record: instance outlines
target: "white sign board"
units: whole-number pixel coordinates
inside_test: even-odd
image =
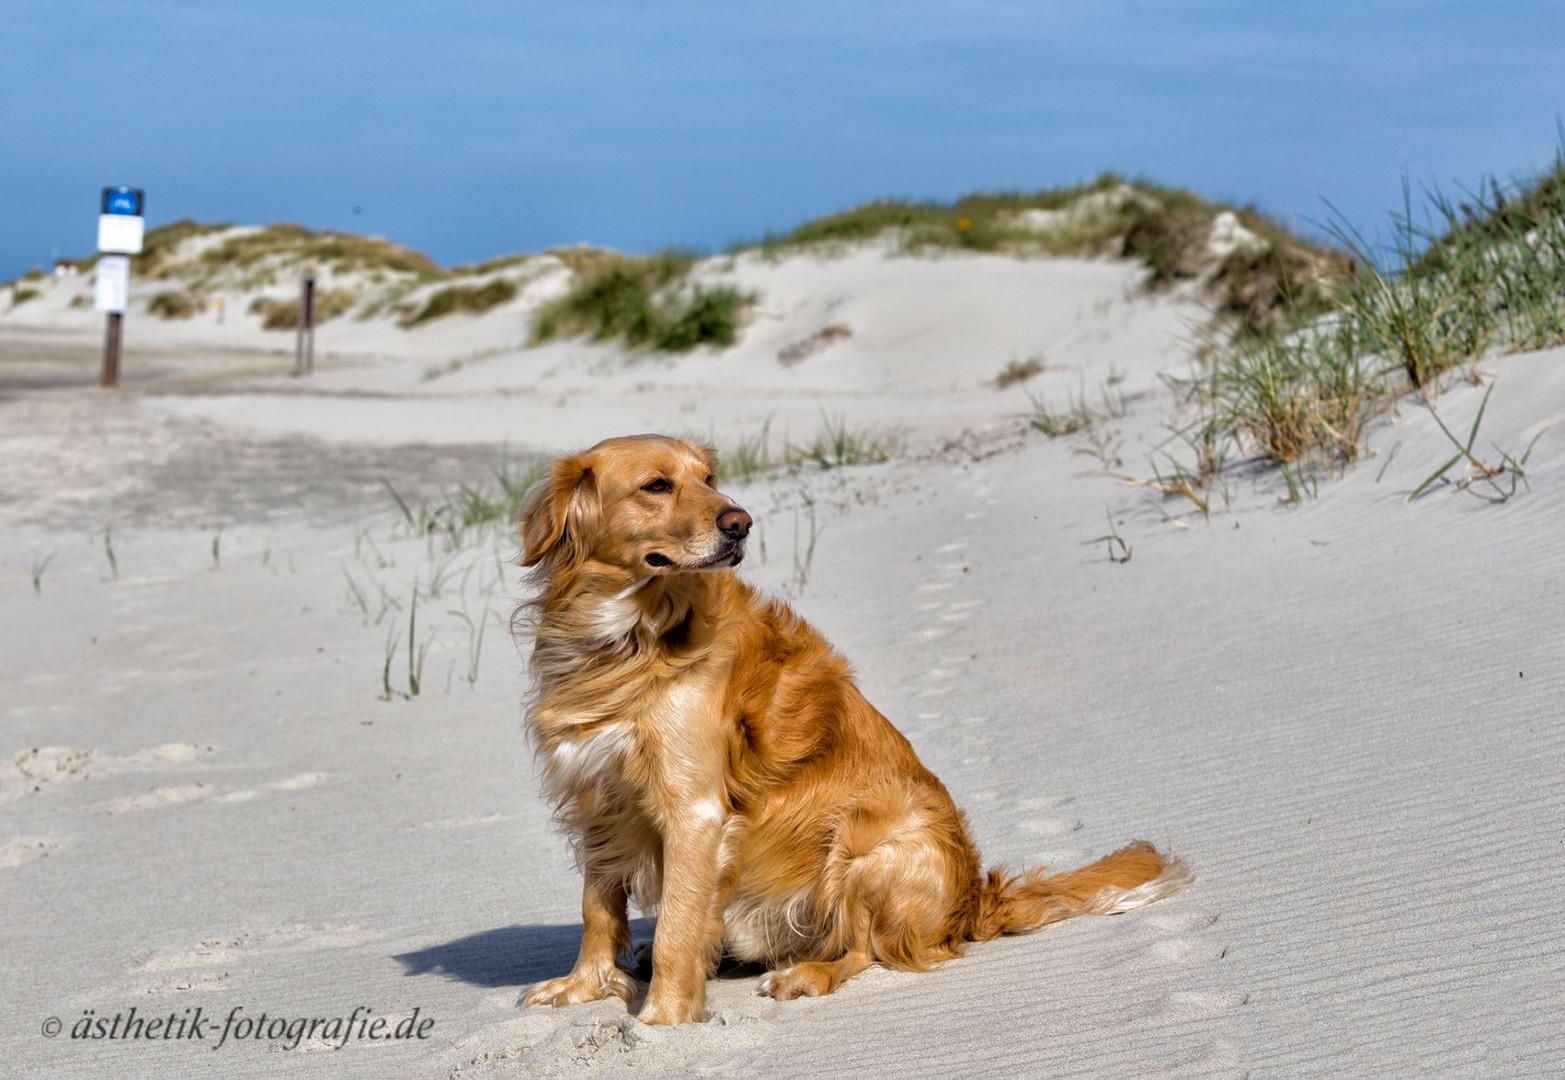
[[[116,214],[103,214],[99,216],[98,231],[98,251],[122,254],[139,254],[143,251],[144,229],[144,217]]]
[[[96,265],[94,287],[95,309],[111,313],[124,313],[127,307],[130,275],[130,259],[123,255],[107,255],[100,258]]]

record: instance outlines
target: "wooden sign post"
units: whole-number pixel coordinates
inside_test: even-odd
[[[107,315],[102,376],[101,383],[106,388],[117,387],[122,349],[123,316],[127,306],[130,274],[130,256],[142,253],[144,240],[144,194],[143,190],[126,187],[112,187],[102,189],[98,230],[98,248],[100,255],[96,268],[94,285],[95,307]]]

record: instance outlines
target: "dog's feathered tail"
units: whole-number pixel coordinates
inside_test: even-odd
[[[978,919],[972,939],[983,942],[1004,934],[1025,933],[1073,916],[1118,914],[1160,900],[1189,884],[1194,878],[1184,863],[1161,854],[1151,843],[1139,840],[1081,869],[1051,875],[1042,867],[1009,877],[1000,869],[990,870],[982,889]]]

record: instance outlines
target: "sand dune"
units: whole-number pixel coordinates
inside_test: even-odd
[[[1565,602],[1565,349],[1493,359],[1484,440],[1518,451],[1536,437],[1526,493],[1493,507],[1446,482],[1413,504],[1407,497],[1450,451],[1427,407],[1411,397],[1370,432],[1371,457],[1292,506],[1277,474],[1239,467],[1211,517],[1117,477],[1143,478],[1179,407],[1157,376],[1188,365],[1195,295],[1140,295],[1135,266],[1082,260],[910,259],[867,251],[711,266],[763,296],[738,346],[665,360],[575,341],[521,349],[529,303],[434,328],[399,352],[365,326],[330,324],[322,368],[310,382],[221,366],[210,327],[132,326],[167,373],[114,397],[64,387],[0,400],[5,656],[0,966],[15,1000],[0,1045],[21,1076],[164,1075],[211,1062],[194,1043],[87,1043],[39,1035],[43,1020],[138,1009],[335,1017],[362,1004],[387,1017],[434,1017],[427,1040],[284,1053],[264,1042],[223,1047],[225,1075],[596,1076],[600,1075],[1503,1076],[1548,1075],[1564,1047],[1565,929],[1551,911],[1561,872]],[[615,1001],[540,1013],[517,1009],[522,987],[568,969],[579,935],[578,879],[542,805],[519,726],[523,652],[500,627],[521,588],[504,528],[466,534],[458,549],[409,533],[379,481],[386,474],[421,498],[483,474],[506,446],[518,458],[634,429],[694,429],[731,448],[770,419],[777,442],[813,436],[823,411],[906,440],[889,463],[769,474],[732,489],[759,521],[747,577],[787,596],[852,659],[865,689],[952,790],[990,864],[1075,863],[1146,836],[1191,862],[1196,885],[1157,907],[989,944],[929,975],[872,970],[827,999],[780,1003],[757,997],[755,972],[714,979],[707,1024],[647,1029]],[[1027,391],[1058,401],[1110,389],[1124,412],[1061,440],[1026,430]],[[75,327],[5,330],[5,355],[54,372],[91,363],[91,323]],[[1434,405],[1454,431],[1470,425],[1486,389],[1456,383]],[[407,697],[410,599],[417,592],[423,692]],[[1039,355],[1045,368],[1022,388],[990,385],[1008,361]],[[787,363],[777,354],[838,323],[852,330]],[[71,343],[80,353],[26,360],[38,340]]]

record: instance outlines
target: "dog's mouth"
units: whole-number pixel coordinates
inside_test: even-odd
[[[744,546],[742,540],[729,542],[712,555],[695,563],[681,563],[660,552],[651,552],[644,557],[645,564],[655,569],[667,569],[676,572],[695,572],[736,567],[744,558]]]

